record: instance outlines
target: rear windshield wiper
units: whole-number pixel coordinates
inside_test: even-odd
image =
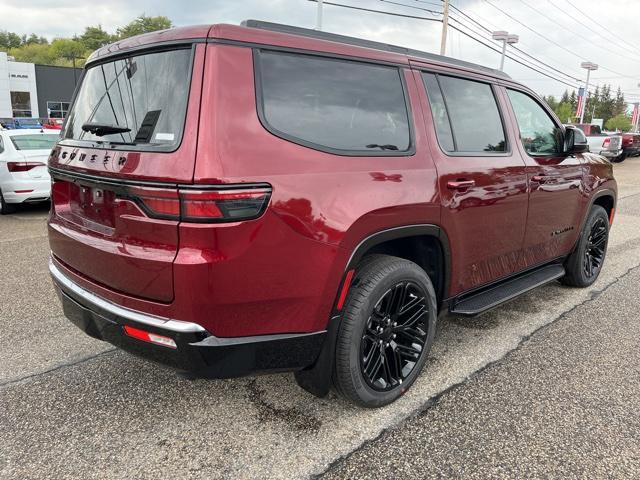
[[[366,148],[379,148],[382,150],[392,150],[397,151],[398,149],[399,148],[395,145],[391,144],[385,144],[381,145],[377,144],[370,144],[366,145]]]
[[[106,135],[130,132],[132,130],[129,128],[116,125],[96,123],[84,123],[81,128],[85,132],[89,132],[97,136],[102,136]]]

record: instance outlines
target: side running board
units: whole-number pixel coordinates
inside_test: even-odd
[[[558,264],[554,264],[545,266],[499,283],[477,293],[474,293],[455,302],[450,308],[450,312],[457,315],[472,316],[483,313],[517,297],[533,289],[560,278],[565,275],[565,270],[563,266]]]

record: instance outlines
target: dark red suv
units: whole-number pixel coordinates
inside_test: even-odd
[[[249,21],[240,26],[221,25],[178,28],[127,39],[97,51],[89,59],[59,142],[49,158],[53,184],[50,220],[51,272],[68,318],[88,334],[139,355],[203,376],[223,378],[263,371],[293,370],[300,386],[317,395],[325,395],[332,384],[343,396],[363,406],[382,406],[399,397],[418,377],[433,341],[438,313],[476,315],[556,278],[568,285],[584,287],[594,283],[603,265],[617,195],[610,162],[584,150],[537,95],[500,72],[469,63],[394,46],[281,25]]]

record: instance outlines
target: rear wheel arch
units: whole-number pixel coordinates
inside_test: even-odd
[[[378,254],[390,255],[414,262],[426,271],[434,286],[439,303],[447,297],[448,293],[450,273],[450,246],[448,237],[445,231],[437,225],[431,224],[419,224],[391,228],[374,233],[365,238],[355,247],[347,264],[345,272],[355,269],[358,265],[367,255]]]
[[[613,192],[607,191],[602,191],[595,195],[591,203],[589,210],[589,212],[594,205],[598,205],[604,208],[610,219],[613,210],[615,207],[615,197]]]

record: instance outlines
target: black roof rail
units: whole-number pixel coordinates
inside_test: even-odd
[[[509,75],[499,70],[445,56],[399,46],[348,36],[283,24],[249,19],[241,22],[242,26],[307,37],[379,50],[415,57],[429,61],[433,61],[487,73],[494,76],[512,79]]]

